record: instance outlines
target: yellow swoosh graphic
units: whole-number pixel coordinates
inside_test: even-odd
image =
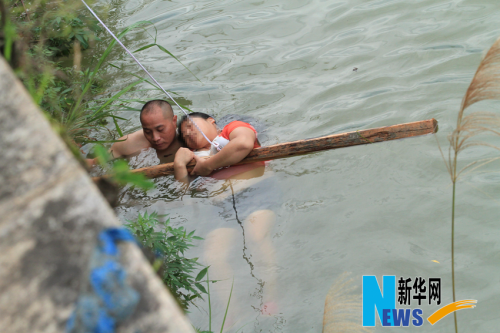
[[[452,303],[451,303],[439,309],[430,316],[429,316],[427,320],[433,325],[444,317],[453,312],[458,310],[470,308],[474,308],[476,306],[477,300],[463,300]]]

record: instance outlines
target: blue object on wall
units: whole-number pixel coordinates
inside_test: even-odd
[[[117,324],[132,315],[140,298],[138,293],[126,283],[126,272],[119,262],[119,250],[117,245],[118,241],[128,241],[135,242],[134,238],[125,228],[107,228],[98,235],[99,243],[94,250],[90,263],[90,269],[89,282],[85,291],[79,297],[74,311],[68,320],[66,329],[67,333],[114,333]]]

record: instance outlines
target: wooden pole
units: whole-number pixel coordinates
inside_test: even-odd
[[[235,165],[245,164],[282,158],[302,155],[319,151],[327,150],[374,143],[430,134],[437,132],[437,121],[433,119],[421,121],[363,130],[331,135],[322,137],[279,144],[254,149],[247,157]],[[149,178],[155,178],[174,174],[173,162],[132,170],[135,173],[142,173]],[[195,159],[188,164],[188,170],[191,171],[196,164]]]

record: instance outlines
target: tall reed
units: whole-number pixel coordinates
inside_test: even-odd
[[[487,147],[500,150],[500,147],[482,140],[478,136],[484,134],[491,134],[500,136],[500,116],[491,112],[478,111],[465,114],[465,110],[472,105],[481,101],[495,99],[500,99],[500,39],[498,39],[489,50],[480,64],[464,96],[458,116],[456,129],[447,137],[450,143],[447,160],[441,150],[441,152],[453,184],[452,195],[451,230],[451,263],[453,298],[453,302],[456,302],[455,283],[455,256],[454,251],[456,191],[456,185],[460,176],[481,167],[498,159],[498,157],[478,160],[471,162],[460,168],[458,165],[458,155],[466,149],[477,146]],[[456,311],[454,315],[455,332],[457,333],[458,329]]]
[[[360,313],[362,312],[362,299],[361,294],[356,292],[357,288],[354,284],[354,279],[350,277],[350,273],[345,272],[335,279],[327,295],[325,301],[323,324],[323,333],[340,333],[344,332],[357,333],[369,333],[371,330],[362,326]]]

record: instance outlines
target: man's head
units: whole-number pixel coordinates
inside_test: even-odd
[[[175,139],[176,133],[176,128],[177,116],[174,115],[171,105],[167,102],[163,100],[153,100],[146,103],[143,107],[140,114],[140,119],[146,139],[150,142],[153,148],[160,150],[167,149]]]

